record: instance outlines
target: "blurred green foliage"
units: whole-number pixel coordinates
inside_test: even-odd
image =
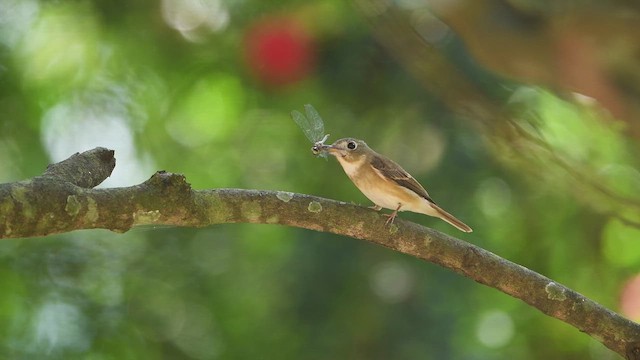
[[[230,187],[272,189],[306,193],[369,205],[333,160],[326,162],[312,157],[309,144],[288,114],[310,102],[321,114],[331,141],[347,135],[365,139],[372,147],[399,162],[423,183],[437,202],[473,227],[476,232],[465,236],[439,220],[405,212],[402,217],[451,233],[550,277],[618,311],[624,284],[640,268],[638,140],[596,106],[562,98],[549,90],[504,79],[473,62],[461,39],[441,24],[425,30],[439,40],[437,46],[511,116],[522,137],[513,138],[476,126],[445,103],[398,63],[373,37],[371,27],[357,9],[338,0],[269,2],[178,1],[72,1],[0,0],[0,182],[11,182],[40,174],[48,163],[100,145],[116,150],[117,168],[103,186],[132,186],[161,169],[184,174],[195,188]],[[141,228],[122,235],[103,231],[83,231],[37,239],[0,241],[0,354],[2,358],[95,359],[605,359],[615,357],[592,338],[503,294],[426,263],[364,242],[332,235],[275,226],[227,225],[205,229]],[[405,0],[394,5],[412,9],[418,5]],[[497,12],[498,21],[512,14]]]

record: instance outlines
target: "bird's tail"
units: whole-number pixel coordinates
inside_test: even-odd
[[[437,214],[436,216],[440,218],[458,229],[464,232],[468,233],[474,231],[470,227],[454,216],[444,210],[435,204],[431,203],[430,205],[436,210]]]

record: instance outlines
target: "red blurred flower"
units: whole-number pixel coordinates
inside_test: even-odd
[[[312,38],[299,23],[288,17],[271,17],[260,21],[249,27],[245,34],[244,43],[245,60],[252,74],[267,85],[280,86],[290,84],[302,80],[312,72],[315,64],[315,45]]]

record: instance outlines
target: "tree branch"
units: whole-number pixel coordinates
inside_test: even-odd
[[[576,292],[533,271],[504,259],[488,251],[440,232],[400,219],[389,227],[383,226],[387,218],[372,210],[351,204],[307,195],[287,192],[232,189],[193,190],[182,175],[159,171],[142,184],[125,188],[91,189],[110,174],[115,165],[113,151],[102,148],[96,148],[49,166],[44,175],[16,183],[0,184],[0,238],[12,238],[47,235],[81,229],[103,228],[118,232],[124,232],[137,225],[156,224],[193,227],[201,227],[225,223],[247,223],[278,224],[337,234],[368,241],[439,265],[519,299],[548,315],[563,321],[590,335],[612,350],[628,359],[640,359],[640,325],[621,316]]]

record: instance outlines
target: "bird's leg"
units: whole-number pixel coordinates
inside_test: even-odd
[[[384,215],[389,217],[385,223],[385,226],[388,225],[392,224],[396,216],[402,205],[403,204],[398,204],[398,207],[390,214],[388,215],[386,214]]]
[[[376,211],[380,211],[382,208],[381,206],[377,205],[374,204],[374,205],[367,207]]]

